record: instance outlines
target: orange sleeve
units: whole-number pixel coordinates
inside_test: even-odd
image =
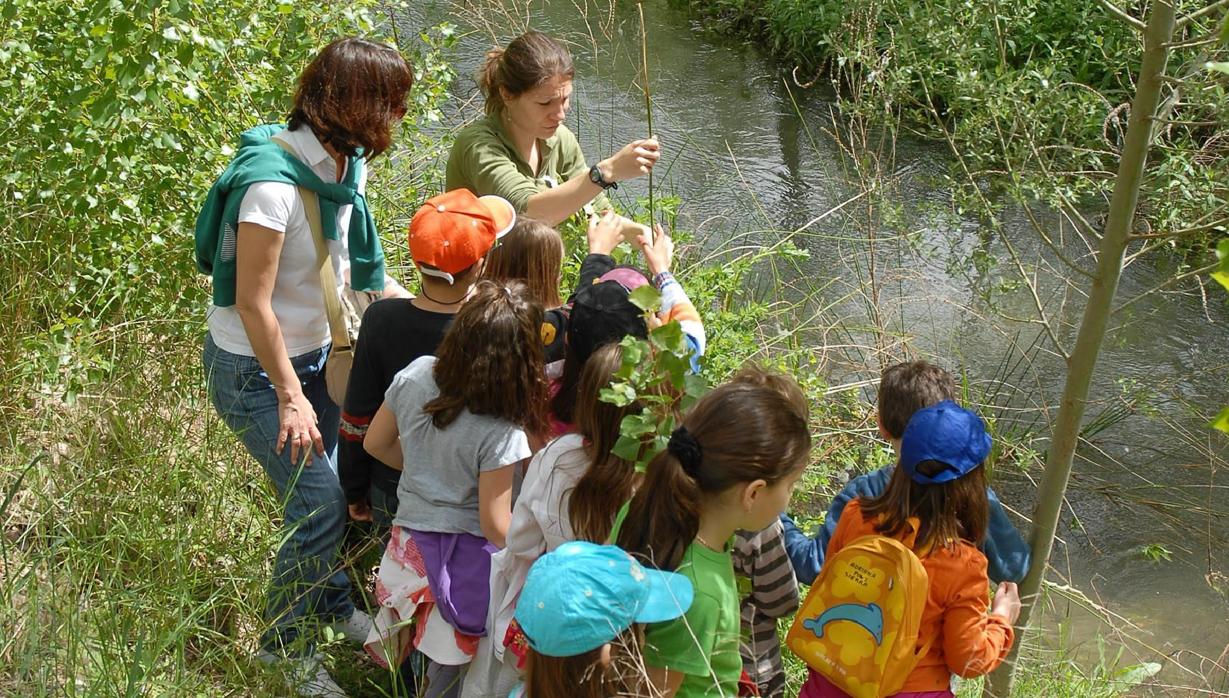
[[[979,554],[953,561],[954,565],[951,573],[961,577],[953,580],[942,617],[941,635],[944,659],[949,671],[964,678],[981,676],[995,669],[1006,657],[1014,639],[1014,630],[1004,617],[989,614],[987,563],[984,555]]]
[[[834,532],[826,549],[824,560],[828,559],[847,544],[850,538],[850,532],[862,519],[859,502],[855,499],[850,501],[843,510]]]

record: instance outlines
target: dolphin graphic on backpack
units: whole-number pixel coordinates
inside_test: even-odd
[[[825,563],[786,637],[787,646],[811,667],[853,698],[881,698],[897,693],[919,660],[928,651],[930,643],[918,650],[919,629],[929,587],[928,576],[919,559],[907,545],[895,539],[879,535],[868,535],[855,540],[830,557]]]

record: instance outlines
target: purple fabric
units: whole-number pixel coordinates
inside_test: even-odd
[[[812,669],[808,669],[808,680],[804,683],[798,698],[848,698],[848,694],[840,690],[820,674]],[[901,692],[894,694],[889,698],[954,698],[954,694],[949,690],[941,691],[917,692]]]
[[[490,598],[489,584],[491,555],[499,549],[484,538],[465,533],[445,533],[411,530],[410,534],[422,557],[428,583],[442,618],[458,631],[468,635],[481,637],[487,635],[485,626]]]
[[[597,282],[602,282],[613,280],[617,282],[629,292],[633,291],[639,287],[649,283],[645,276],[634,269],[626,267],[617,267],[600,276]]]

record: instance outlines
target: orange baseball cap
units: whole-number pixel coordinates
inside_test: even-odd
[[[506,199],[492,195],[478,197],[466,189],[456,189],[429,199],[414,215],[409,226],[409,244],[412,257],[422,273],[445,279],[451,284],[454,280],[453,275],[468,269],[485,256],[498,239],[511,230],[516,218],[515,209]]]

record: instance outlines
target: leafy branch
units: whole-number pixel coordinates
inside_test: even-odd
[[[693,354],[680,324],[675,320],[650,330],[647,340],[628,335],[621,341],[622,363],[611,385],[600,392],[600,400],[622,407],[638,401],[644,406],[640,412],[624,416],[620,426],[620,436],[613,449],[614,455],[634,463],[637,472],[644,472],[649,462],[664,449],[681,415],[709,390],[706,378],[691,370]],[[661,296],[652,286],[644,285],[632,292],[629,300],[649,316],[661,306]]]

